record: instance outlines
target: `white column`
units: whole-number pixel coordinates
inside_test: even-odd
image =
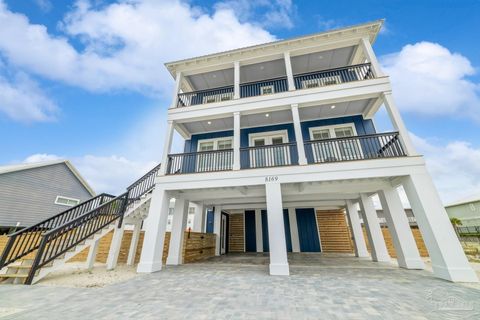
[[[195,211],[193,229],[194,232],[205,232],[205,214],[206,210],[205,206],[202,201],[202,203],[194,203],[195,209]]]
[[[233,151],[234,155],[233,164],[233,170],[240,170],[241,165],[240,161],[240,130],[241,120],[240,118],[241,116],[239,112],[234,112],[234,126],[233,147]]]
[[[134,224],[134,227],[132,232],[132,236],[130,244],[128,256],[127,261],[127,265],[132,266],[135,262],[135,258],[141,231],[142,221],[138,221],[138,222]]]
[[[299,234],[298,233],[297,218],[295,208],[288,208],[288,213],[290,225],[290,230],[292,246],[292,252],[300,252]]]
[[[265,186],[266,188],[266,195],[268,222],[269,248],[270,252],[270,275],[289,275],[289,269],[285,236],[283,213],[283,209],[281,189],[280,183],[276,182],[267,182]]]
[[[424,269],[424,264],[421,258],[414,238],[407,217],[397,190],[393,186],[379,191],[378,194],[385,217],[389,232],[390,232],[397,257],[398,265],[403,268],[410,269]]]
[[[240,63],[239,61],[235,61],[234,64],[234,99],[239,99],[240,97]]]
[[[183,80],[183,76],[182,72],[177,72],[176,74],[174,90],[174,96],[172,102],[171,108],[176,108],[178,103],[178,94],[180,93],[181,89],[181,84]]]
[[[384,105],[389,115],[390,119],[395,131],[398,131],[400,135],[400,141],[405,150],[408,156],[412,156],[417,155],[416,151],[410,138],[409,133],[406,127],[396,106],[391,92],[385,92],[383,95]]]
[[[220,253],[220,248],[221,224],[221,206],[219,205],[215,205],[214,210],[214,233],[216,236],[216,241],[215,254],[216,256],[220,256],[221,252]]]
[[[300,165],[306,165],[307,161],[305,153],[304,143],[299,114],[298,108],[298,104],[292,104],[291,107],[293,121],[296,140],[298,153],[298,160]]]
[[[256,251],[259,252],[263,252],[263,233],[262,224],[261,209],[256,209],[255,212],[255,218],[256,238]]]
[[[87,270],[91,270],[94,266],[95,261],[98,250],[100,239],[98,239],[90,246],[87,258],[86,265]]]
[[[158,271],[162,269],[162,261],[164,244],[169,208],[170,197],[167,192],[157,184],[153,192],[150,205],[149,212],[144,224],[145,232],[140,261],[137,267],[137,272],[142,273],[148,273]]]
[[[354,242],[355,254],[358,257],[362,258],[371,256],[368,252],[361,224],[359,217],[358,211],[355,203],[350,200],[346,200],[346,206],[347,216],[352,233]]]
[[[160,171],[163,176],[167,173],[168,165],[168,155],[170,152],[173,139],[174,129],[174,122],[171,120],[168,121],[166,136],[165,137],[163,154],[162,158],[161,169]]]
[[[451,224],[447,214],[429,174],[425,167],[417,172],[408,176],[403,179],[402,183],[410,203],[424,241],[429,253],[432,263],[433,272],[436,277],[455,282],[478,282],[478,279],[467,259],[460,243]]]
[[[391,261],[386,245],[375,208],[372,200],[369,196],[365,194],[361,194],[360,201],[360,205],[362,212],[363,221],[365,226],[369,242],[371,249],[372,260],[379,262],[389,262]]]
[[[380,77],[384,76],[372,47],[368,38],[366,37],[361,39],[361,43],[360,43],[366,58],[371,64],[374,73],[376,77]]]
[[[120,250],[123,236],[125,223],[123,222],[121,226],[119,227],[115,226],[115,227],[112,239],[109,250],[109,253],[107,258],[106,267],[107,270],[112,270],[116,267]]]
[[[189,201],[182,198],[176,198],[172,224],[172,229],[170,237],[169,249],[167,258],[166,263],[168,265],[178,265],[183,263],[183,245],[184,235],[188,219],[188,215]]]
[[[290,52],[284,52],[284,57],[286,72],[287,76],[288,88],[289,91],[293,91],[296,89],[295,86],[292,68],[291,63]]]

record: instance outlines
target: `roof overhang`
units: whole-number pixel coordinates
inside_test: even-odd
[[[260,56],[272,56],[276,55],[283,56],[283,52],[288,51],[299,50],[306,47],[321,47],[344,40],[348,40],[359,39],[367,37],[372,45],[376,39],[385,19],[375,21],[313,34],[289,39],[276,41],[212,54],[165,63],[165,65],[172,76],[175,78],[178,71],[194,69],[207,69],[214,65],[232,64],[235,61],[244,60]]]

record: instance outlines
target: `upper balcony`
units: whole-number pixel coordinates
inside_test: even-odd
[[[364,63],[359,65],[345,66],[329,69],[325,69],[317,71],[295,72],[293,76],[294,88],[289,88],[288,80],[286,75],[241,83],[239,87],[239,98],[244,98],[268,95],[289,91],[316,88],[356,81],[366,80],[376,78],[372,70],[371,63]],[[233,100],[235,96],[234,84],[227,85],[221,87],[187,92],[178,94],[176,107],[185,107]],[[268,66],[261,64],[254,66],[260,70],[265,70],[266,67],[281,69],[281,64],[276,61]],[[231,74],[229,70],[201,75],[204,78],[212,78],[221,77],[216,73]],[[191,77],[190,83],[197,82],[197,77]],[[296,68],[296,62],[292,60],[293,70],[303,68]],[[310,60],[310,57],[299,57],[299,60]],[[267,73],[277,74],[282,72],[272,71]],[[309,64],[308,68],[313,68]],[[229,76],[233,77],[233,73]],[[246,76],[244,78],[250,78]]]
[[[165,64],[176,81],[173,102],[170,109],[170,114],[188,117],[187,113],[202,110],[212,110],[217,107],[237,106],[266,101],[276,105],[300,102],[286,101],[301,95],[314,99],[313,94],[344,88],[368,87],[367,81],[383,77],[371,45],[374,41],[383,22],[382,20],[362,25],[286,40],[279,41]],[[369,81],[371,85],[388,83],[388,80],[380,79],[376,81]],[[256,108],[252,104],[244,108]]]

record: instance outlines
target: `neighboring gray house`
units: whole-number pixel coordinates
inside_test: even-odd
[[[52,161],[4,166],[0,166],[0,234],[8,232],[15,228],[20,228],[28,226],[52,216],[94,196],[94,192],[69,161],[65,160]]]
[[[476,194],[467,198],[462,199],[449,204],[445,206],[445,208],[450,218],[456,218],[460,219],[463,227],[470,226],[480,226],[480,194]]]

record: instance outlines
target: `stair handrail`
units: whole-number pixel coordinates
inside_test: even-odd
[[[35,224],[17,231],[8,235],[8,240],[0,258],[0,269],[9,264],[21,258],[38,249],[42,233],[49,230],[53,229],[64,222],[81,215],[86,212],[108,200],[115,198],[114,196],[106,193],[102,193],[83,202]]]
[[[129,201],[135,201],[148,192],[154,187],[155,183],[155,179],[160,169],[161,165],[162,164],[158,164],[152,169],[144,175],[129,186],[127,187],[127,191],[129,191],[129,196],[131,200]]]
[[[25,284],[31,284],[37,270],[60,256],[76,246],[107,226],[118,220],[118,228],[122,224],[125,211],[129,198],[128,191],[111,200],[57,227],[42,234],[40,244]]]

